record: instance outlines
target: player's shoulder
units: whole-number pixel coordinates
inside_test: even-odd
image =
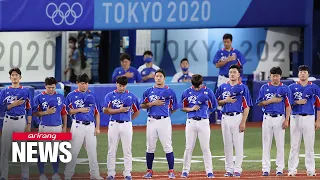
[[[130,70],[135,71],[139,71],[134,67],[130,66]]]
[[[148,67],[144,64],[143,65],[139,66],[138,71],[140,72],[144,70],[144,69]]]
[[[192,87],[187,87],[189,88],[184,89],[183,93],[185,94],[191,91],[192,91]]]
[[[160,69],[160,67],[154,64],[152,66],[153,69],[158,70]]]
[[[63,94],[57,93],[56,92],[55,96],[60,98],[63,99],[65,98]]]

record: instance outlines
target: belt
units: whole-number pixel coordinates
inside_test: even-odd
[[[90,125],[91,123],[91,121],[82,121],[76,120],[76,123],[86,125]]]
[[[208,118],[197,117],[194,117],[190,118],[190,119],[198,121],[203,120]]]
[[[304,116],[313,115],[311,114],[298,114],[296,115]]]
[[[17,120],[21,119],[25,117],[24,115],[18,116],[13,116],[5,115],[5,117],[13,120]]]
[[[126,121],[114,120],[110,120],[113,122],[122,123],[128,122],[130,121]]]
[[[263,113],[266,115],[273,117],[279,117],[283,115],[284,114],[275,114],[267,113]]]
[[[239,112],[228,112],[226,113],[222,113],[225,115],[232,116],[239,115],[241,113]]]
[[[157,119],[157,120],[167,118],[169,116],[149,116],[150,118]]]

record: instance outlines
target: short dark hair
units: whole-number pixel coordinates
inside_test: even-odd
[[[233,66],[232,64],[229,68],[229,70],[232,69],[237,69],[240,74],[242,70],[241,71],[241,67],[235,64]]]
[[[45,79],[45,85],[50,85],[57,84],[57,80],[53,77],[48,77],[46,78]]]
[[[123,85],[127,85],[128,83],[128,78],[125,76],[119,76],[118,78],[117,76],[116,83]]]
[[[228,39],[230,39],[231,42],[233,40],[233,36],[231,34],[227,33],[223,35],[223,40]]]
[[[298,67],[298,71],[308,71],[309,73],[309,67],[306,65],[301,65]]]
[[[157,69],[159,70],[155,71],[155,74],[160,73],[162,73],[165,78],[166,76],[165,71],[162,69]]]
[[[152,56],[153,58],[153,53],[150,51],[148,50],[144,52],[143,56],[148,55]]]
[[[21,70],[18,68],[13,68],[9,70],[9,75],[11,76],[12,73],[15,72],[21,76]]]
[[[124,61],[126,59],[130,61],[131,61],[131,58],[129,54],[123,53],[120,57],[120,61]]]
[[[192,85],[197,88],[201,85],[203,81],[203,77],[199,74],[194,74],[193,76],[192,74],[191,81]]]
[[[71,38],[70,36],[68,40],[70,43],[70,41],[74,43],[78,42],[77,41],[77,39],[75,37],[71,36]]]
[[[187,61],[189,63],[188,59],[187,58],[183,58],[180,62],[180,65],[183,61]]]
[[[270,74],[277,74],[281,76],[282,75],[282,71],[280,67],[278,66],[276,67],[272,67],[270,70]]]
[[[85,72],[84,74],[78,75],[77,78],[77,82],[80,83],[80,82],[89,83],[90,80],[87,74]]]

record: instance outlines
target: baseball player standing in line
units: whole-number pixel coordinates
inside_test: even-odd
[[[229,67],[232,65],[238,65],[241,69],[242,71],[243,67],[243,66],[246,62],[246,61],[241,52],[238,50],[232,47],[233,36],[230,34],[224,34],[223,39],[224,48],[216,52],[213,62],[218,69],[219,67],[219,74],[218,78],[217,87],[218,87],[229,80]],[[217,115],[216,114],[217,122],[215,123],[220,124],[221,122],[221,115],[220,110],[221,112],[221,106],[218,106],[218,111],[216,111]]]
[[[0,102],[0,140],[1,138],[2,131],[3,125],[3,124],[5,113],[6,107],[6,103],[4,103]],[[0,163],[0,175],[1,173],[1,168],[2,170],[1,164],[1,160]],[[1,139],[0,141],[0,155],[1,153]],[[1,90],[0,89],[0,93],[1,95],[1,91],[2,91],[5,89],[3,89]]]
[[[203,154],[203,158],[206,172],[208,178],[213,178],[214,176],[212,169],[212,157],[210,147],[210,134],[211,136],[209,116],[213,112],[214,112],[217,106],[217,101],[215,96],[212,90],[202,85],[203,77],[198,74],[194,74],[191,79],[192,86],[184,91],[181,98],[182,102],[182,111],[186,112],[187,114],[186,128],[185,132],[186,138],[186,148],[184,153],[184,157],[182,173],[181,177],[187,178],[190,171],[192,154],[196,141],[197,137],[199,138],[200,146],[202,150]]]
[[[225,168],[226,172],[224,176],[227,177],[235,176],[236,177],[240,177],[242,172],[243,152],[244,136],[244,132],[246,125],[246,123],[252,101],[248,87],[240,82],[239,83],[239,79],[241,72],[240,67],[236,65],[232,65],[229,69],[229,77],[230,81],[221,85],[216,92],[216,96],[218,100],[218,104],[222,107],[222,123],[221,125],[224,145],[225,161]],[[235,149],[235,153],[236,159],[234,164],[233,160],[233,146]]]
[[[179,108],[175,92],[167,86],[165,86],[165,73],[161,68],[155,72],[155,85],[147,89],[143,94],[141,108],[147,109],[148,118],[147,121],[147,132],[146,136],[147,140],[146,160],[147,168],[147,172],[144,176],[144,178],[152,178],[153,173],[152,168],[154,157],[154,153],[156,149],[156,144],[159,137],[164,151],[165,152],[169,167],[168,176],[171,179],[175,178],[174,171],[174,155],[172,145],[172,128],[170,116],[173,113]]]
[[[116,154],[118,145],[120,139],[122,143],[122,148],[124,156],[124,165],[125,169],[123,173],[125,180],[131,180],[132,162],[132,135],[133,137],[132,121],[139,115],[139,111],[140,107],[137,97],[126,89],[128,82],[128,78],[125,76],[121,76],[117,78],[116,83],[117,88],[115,91],[108,93],[105,97],[104,105],[103,110],[105,114],[110,114],[110,121],[108,127],[108,156],[107,161],[108,175],[107,180],[114,180],[116,173],[115,169],[116,161]]]
[[[30,132],[31,128],[32,116],[32,108],[33,102],[30,91],[20,85],[20,81],[22,77],[21,72],[19,68],[14,68],[9,71],[10,79],[12,81],[12,85],[6,88],[1,91],[0,100],[1,103],[7,104],[5,111],[5,113],[2,132],[1,151],[1,179],[8,179],[8,172],[9,170],[8,165],[8,161],[11,147],[12,143],[12,132]],[[21,163],[21,167],[22,179],[29,179],[29,167],[27,163]]]
[[[98,162],[97,159],[97,141],[96,137],[100,132],[100,115],[96,103],[95,96],[88,88],[88,83],[90,79],[87,74],[82,74],[77,77],[77,81],[78,89],[71,92],[67,95],[66,100],[66,105],[67,111],[73,119],[70,132],[72,133],[72,137],[71,144],[72,147],[70,151],[72,155],[72,159],[71,162],[67,163],[64,172],[65,180],[71,179],[74,174],[78,155],[83,144],[85,144],[85,149],[87,152],[89,163],[91,179],[102,180],[104,179],[100,175]],[[87,99],[92,100],[87,102]]]
[[[57,82],[54,77],[47,77],[45,80],[45,86],[46,90],[41,93],[34,98],[34,105],[33,112],[34,111],[33,115],[40,117],[39,132],[66,132],[67,124],[67,114],[66,107],[64,103],[64,96],[61,94],[57,94],[55,90]],[[52,163],[54,175],[52,177],[53,180],[61,180],[60,176],[58,175],[59,165],[59,158],[58,161]],[[40,180],[48,180],[44,172],[44,163],[39,161],[38,164],[38,168],[40,175]],[[63,122],[63,127],[62,125]]]
[[[288,126],[289,120],[291,113],[291,105],[290,101],[291,97],[291,93],[290,89],[286,85],[281,82],[282,71],[280,67],[274,67],[270,69],[270,76],[271,82],[265,84],[261,87],[259,95],[256,102],[258,106],[262,106],[263,115],[262,134],[263,149],[262,166],[262,176],[269,176],[271,167],[270,155],[270,151],[272,143],[273,135],[274,135],[276,143],[277,154],[276,159],[276,166],[277,164],[276,173],[277,176],[282,176],[284,167],[285,167],[284,154],[285,134],[285,130]]]
[[[301,65],[298,69],[299,71],[298,76],[300,81],[292,84],[289,87],[292,93],[292,102],[294,102],[292,106],[292,113],[290,122],[290,126],[291,148],[288,163],[288,176],[295,176],[297,173],[297,169],[299,162],[299,155],[301,140],[302,136],[303,136],[305,147],[305,165],[307,172],[307,176],[316,176],[315,169],[314,145],[315,141],[315,130],[320,129],[320,102],[319,95],[320,97],[319,87],[308,80],[309,76],[309,68],[305,65]],[[317,118],[315,118],[315,107],[317,112]],[[309,91],[310,93],[306,92]]]

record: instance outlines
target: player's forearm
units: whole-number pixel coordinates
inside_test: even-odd
[[[47,115],[48,115],[47,111],[36,111],[38,112],[33,112],[33,116],[41,117]]]
[[[12,103],[12,104],[7,105],[7,110],[10,110],[14,107],[16,106]]]
[[[145,81],[149,79],[149,76],[146,76],[142,77],[142,80]]]
[[[182,111],[185,112],[189,112],[193,111],[193,109],[189,107],[186,107],[182,108]]]
[[[80,112],[79,109],[70,109],[69,112],[70,115],[76,114]]]
[[[136,119],[139,115],[140,113],[140,111],[136,111],[138,112],[134,112],[132,116],[132,120]]]
[[[243,112],[242,123],[245,123],[247,120],[250,109],[248,106],[247,108],[245,108]]]
[[[27,116],[28,125],[29,124],[33,123],[32,122],[32,116]]]
[[[291,108],[292,107],[288,106],[286,108],[286,117],[285,117],[288,122],[291,114]]]
[[[96,126],[96,128],[100,128],[100,114],[95,114]]]
[[[110,115],[114,114],[118,114],[121,113],[120,109],[105,108],[104,109],[103,107],[103,112],[106,114],[110,114]]]
[[[224,106],[227,102],[224,100],[218,100],[218,105],[220,106]]]
[[[223,67],[225,65],[229,62],[228,60],[222,61],[220,60],[219,62],[215,64],[217,68]]]
[[[150,103],[145,103],[141,104],[141,108],[146,109],[148,109],[152,107],[153,106],[154,106],[153,102],[148,102]]]
[[[273,103],[270,98],[269,100],[265,100],[259,103],[258,102],[258,106],[266,106]]]
[[[63,127],[67,127],[67,115],[63,115],[62,117],[63,123]]]
[[[316,121],[319,122],[320,122],[320,110],[317,110],[317,114]]]

